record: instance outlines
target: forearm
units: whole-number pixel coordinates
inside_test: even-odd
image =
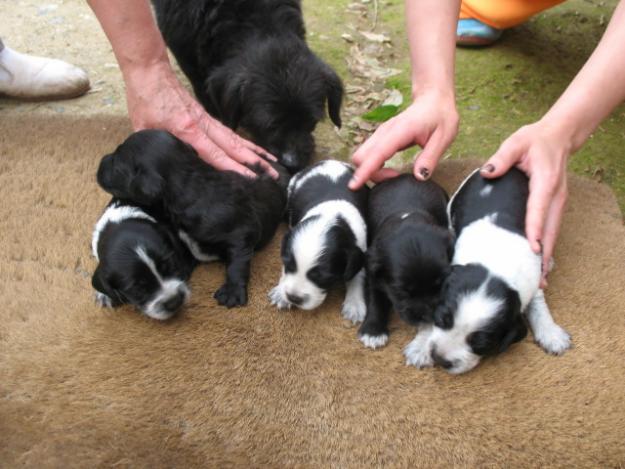
[[[622,52],[622,48],[625,43],[625,0],[621,0],[615,11],[604,35],[596,49],[570,85],[541,121],[546,127],[551,129],[569,145],[568,153],[572,153],[579,149],[601,122],[617,106],[625,100],[625,56]]]
[[[460,0],[406,0],[406,16],[408,37],[412,70],[411,74],[413,97],[419,94],[425,89],[434,88],[442,92],[453,96],[454,92],[455,33],[460,5]]]
[[[170,66],[164,41],[157,27],[147,0],[87,0],[98,19],[111,44],[118,63],[125,78],[135,70],[145,69],[155,66]]]

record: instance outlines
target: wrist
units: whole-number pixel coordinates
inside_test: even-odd
[[[156,59],[153,61],[149,61],[126,63],[122,66],[120,64],[124,80],[127,86],[137,86],[142,87],[151,82],[157,82],[168,81],[175,77],[175,73],[166,55],[163,59]]]
[[[571,118],[566,116],[560,116],[554,113],[548,112],[538,123],[544,133],[551,141],[555,142],[561,147],[564,154],[568,157],[577,151],[581,147],[591,134],[591,130],[586,130]]]

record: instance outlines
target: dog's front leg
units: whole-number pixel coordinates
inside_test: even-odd
[[[388,324],[392,305],[386,293],[377,288],[368,276],[366,284],[367,309],[365,318],[363,323],[359,330],[359,338],[363,344],[367,347],[375,349],[386,345],[389,337]]]
[[[421,368],[433,366],[434,362],[431,356],[431,338],[433,330],[433,326],[430,324],[426,324],[421,327],[413,340],[405,347],[404,352],[406,359],[406,364]]]
[[[365,278],[365,270],[363,267],[352,279],[347,282],[346,287],[346,294],[342,309],[342,316],[346,319],[354,323],[362,322],[366,313],[366,308],[364,288]]]
[[[545,300],[543,291],[539,289],[527,308],[526,314],[536,342],[547,352],[555,355],[559,355],[571,347],[571,336],[561,327],[554,322],[547,304]]]
[[[226,282],[216,292],[214,296],[218,303],[229,308],[237,306],[244,306],[247,302],[247,286],[250,274],[250,265],[253,254],[253,249],[249,247],[232,246],[229,250],[226,271]]]

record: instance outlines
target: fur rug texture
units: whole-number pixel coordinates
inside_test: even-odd
[[[130,309],[102,310],[95,305],[89,278],[96,264],[88,252],[92,228],[109,198],[94,182],[99,157],[113,149],[130,131],[125,119],[19,118],[0,123],[0,444],[0,467],[247,467],[624,467],[625,459],[625,227],[610,189],[593,181],[570,176],[570,198],[547,295],[555,319],[573,335],[574,348],[561,357],[548,356],[528,337],[498,358],[484,361],[477,369],[463,376],[450,376],[439,370],[420,370],[404,365],[402,349],[414,336],[414,329],[394,320],[389,346],[376,352],[364,348],[356,338],[356,328],[340,319],[341,292],[334,292],[320,310],[281,312],[271,307],[266,295],[280,276],[279,248],[282,231],[254,260],[248,307],[229,310],[218,306],[212,296],[224,275],[222,264],[202,265],[191,278],[192,300],[176,319],[161,324]],[[444,161],[435,176],[451,191],[477,163]]]

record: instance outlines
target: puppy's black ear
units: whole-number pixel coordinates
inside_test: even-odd
[[[344,276],[344,280],[347,281],[351,280],[364,266],[366,257],[364,253],[359,247],[355,246],[347,253],[347,262],[345,271]]]
[[[325,76],[325,85],[328,107],[329,116],[336,127],[340,128],[342,124],[340,113],[341,109],[343,94],[343,85],[340,79],[334,70],[330,67],[326,65]]]
[[[97,181],[101,188],[108,192],[112,189],[113,175],[113,162],[114,154],[108,154],[103,157],[100,162],[97,173]]]
[[[210,101],[212,113],[221,120],[223,124],[235,130],[239,125],[242,113],[243,99],[247,81],[243,72],[234,70],[227,64],[216,69],[209,77],[206,81],[206,92]]]
[[[134,201],[140,204],[148,205],[152,205],[160,198],[165,187],[165,182],[162,176],[155,171],[151,170],[141,170],[136,174],[131,183],[131,196]]]
[[[518,342],[525,338],[528,332],[527,327],[523,319],[521,314],[515,314],[515,320],[513,325],[504,337],[500,345],[499,352],[500,353],[504,352],[508,347],[514,343]]]
[[[92,286],[95,290],[108,296],[111,300],[111,306],[115,307],[119,306],[123,303],[120,296],[118,291],[112,288],[107,280],[105,275],[101,268],[101,265],[98,265],[92,277]]]

